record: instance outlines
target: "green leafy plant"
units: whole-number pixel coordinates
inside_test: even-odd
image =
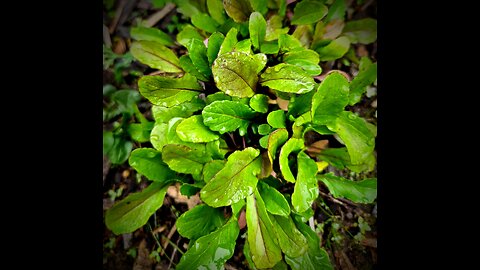
[[[139,93],[153,104],[152,113],[155,120],[149,139],[153,148],[137,148],[130,153],[129,163],[136,171],[153,182],[143,191],[129,195],[106,212],[106,226],[116,234],[129,233],[145,225],[152,214],[162,206],[168,186],[181,183],[181,193],[188,196],[199,194],[203,203],[182,214],[176,222],[178,233],[191,241],[175,269],[223,269],[225,262],[232,257],[240,234],[239,219],[246,218],[246,239],[243,251],[250,268],[299,269],[334,269],[316,232],[306,222],[314,216],[313,205],[319,195],[319,182],[323,183],[334,197],[361,203],[372,203],[376,198],[376,177],[353,181],[324,170],[329,165],[359,173],[373,171],[376,164],[375,149],[376,126],[348,109],[360,101],[368,86],[376,80],[376,64],[366,57],[359,59],[347,54],[352,43],[371,44],[376,38],[376,21],[372,19],[344,22],[346,8],[345,1],[296,1],[291,20],[286,16],[287,1],[212,0],[202,1],[176,0],[179,12],[190,18],[193,25],[187,25],[176,35],[176,44],[157,29],[141,28],[132,29],[133,43],[130,50],[136,59],[153,69],[158,69],[160,75],[142,76],[138,82]],[[359,72],[352,80],[338,69],[325,72],[320,64],[345,57],[359,64]],[[318,147],[321,140],[335,141],[340,147]],[[289,35],[289,29],[296,29]]]

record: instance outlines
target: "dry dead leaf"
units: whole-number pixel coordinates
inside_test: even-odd
[[[277,105],[279,106],[281,110],[288,111],[288,107],[289,101],[287,100],[282,99],[278,97],[276,100],[277,101]]]
[[[167,190],[167,195],[174,199],[175,203],[182,203],[187,204],[189,210],[190,209],[191,209],[200,203],[200,198],[198,194],[188,197],[181,194],[180,191],[180,183],[176,183],[176,185],[172,186],[170,186]]]

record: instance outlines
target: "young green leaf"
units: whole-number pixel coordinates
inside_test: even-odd
[[[216,31],[219,26],[219,24],[213,18],[208,15],[204,13],[199,13],[197,14],[196,14],[191,17],[191,21],[194,26],[209,33],[212,33]]]
[[[342,36],[332,41],[327,45],[323,47],[320,47],[315,49],[318,53],[320,57],[320,61],[329,61],[338,59],[345,55],[348,50],[350,46],[350,39],[344,36]]]
[[[253,10],[250,4],[250,0],[223,0],[223,3],[225,10],[229,17],[230,17],[236,22],[244,22],[248,20],[250,14]]]
[[[319,1],[311,0],[305,0],[297,3],[294,9],[294,15],[291,21],[291,25],[298,25],[311,24],[316,22],[323,18],[328,12],[328,8],[323,4]]]
[[[212,94],[211,94],[206,97],[206,101],[207,105],[208,105],[216,101],[227,100],[231,101],[232,99],[233,98],[229,96],[222,92],[217,92]]]
[[[214,61],[217,57],[221,46],[224,41],[225,37],[222,33],[218,32],[214,32],[208,39],[207,56],[210,67],[212,65]]]
[[[220,134],[224,134],[225,132],[229,132],[234,131],[239,128],[245,130],[246,130],[250,122],[250,119],[254,118],[256,114],[249,106],[233,101],[225,100],[220,101],[216,101],[208,105],[203,109],[202,114],[205,126],[208,126],[211,130],[220,132]]]
[[[269,99],[267,95],[261,94],[256,94],[250,99],[249,103],[250,107],[254,110],[261,113],[265,113],[268,112],[268,101]]]
[[[261,13],[257,12],[252,12],[254,13],[250,14],[249,25],[250,39],[255,49],[260,49],[260,46],[263,42],[265,38],[267,25],[265,20]]]
[[[187,142],[200,143],[213,141],[218,139],[219,135],[213,132],[208,128],[204,124],[202,115],[194,115],[184,120],[177,126],[176,133],[180,139]]]
[[[208,11],[211,17],[219,24],[224,24],[226,20],[225,9],[224,11],[223,1],[221,0],[207,0],[207,5]]]
[[[176,226],[179,234],[186,238],[191,239],[197,239],[205,235],[206,235],[220,227],[225,223],[225,219],[223,213],[220,209],[214,208],[204,204],[198,205],[188,211],[183,213],[176,221]]]
[[[222,269],[226,261],[233,256],[236,242],[239,232],[238,222],[236,218],[231,218],[225,225],[207,235],[201,237],[191,244],[190,248],[182,256],[179,263],[176,267],[177,270],[206,269]]]
[[[179,59],[181,68],[187,73],[188,73],[194,76],[199,80],[206,82],[210,80],[210,79],[197,70],[196,66],[193,63],[189,55],[182,55]]]
[[[155,211],[162,206],[166,192],[168,187],[168,183],[153,182],[149,187],[140,192],[132,193],[122,200],[116,203],[113,207],[106,211],[105,222],[106,226],[117,235],[132,232],[144,225]]]
[[[175,172],[169,169],[169,167],[163,162],[161,153],[154,149],[148,148],[138,148],[131,152],[129,159],[129,165],[135,169],[139,173],[145,176],[150,180],[157,182],[166,182],[170,180],[175,176]]]
[[[254,11],[258,12],[263,15],[267,15],[266,14],[268,10],[268,5],[267,7],[268,0],[250,0],[250,2],[251,6]]]
[[[353,181],[340,177],[334,176],[332,172],[327,174],[321,175],[318,176],[318,180],[322,181],[328,188],[330,192],[334,197],[339,198],[345,198],[357,203],[372,203],[376,199],[377,195],[377,178],[370,178],[359,181]]]
[[[368,86],[374,82],[377,78],[377,63],[372,64],[372,63],[368,57],[362,57],[360,61],[360,65],[358,74],[353,79],[350,84],[350,88],[349,105],[353,105],[360,101],[363,94]]]
[[[257,190],[255,193],[247,197],[246,215],[247,229],[247,239],[250,250],[252,260],[257,268],[271,268],[277,263],[282,260],[281,248],[278,245],[277,237],[272,229],[273,225],[269,217],[263,200]]]
[[[286,256],[297,257],[302,255],[308,250],[307,240],[301,232],[297,229],[295,224],[292,219],[289,215],[285,216],[280,216],[268,214],[273,225],[273,228],[276,233],[278,240],[279,246]]]
[[[261,135],[269,135],[272,131],[272,127],[270,125],[266,124],[262,124],[258,126],[258,133]]]
[[[286,118],[285,114],[283,110],[277,110],[270,112],[267,116],[267,120],[268,124],[274,128],[283,128],[287,127],[285,125]]]
[[[204,164],[212,160],[211,156],[207,155],[204,150],[205,148],[200,145],[196,148],[192,148],[184,145],[172,144],[168,144],[163,147],[162,152],[163,161],[168,164],[171,169],[177,172],[182,173],[196,175],[200,175],[202,171]]]
[[[226,142],[221,138],[215,141],[207,142],[205,145],[207,153],[211,155],[213,159],[219,159],[223,160],[226,153],[230,152],[230,150]]]
[[[267,149],[268,145],[268,140],[269,136],[267,135],[264,136],[259,139],[259,143],[262,148]]]
[[[279,157],[280,169],[285,180],[286,180],[293,183],[295,182],[295,178],[292,173],[289,166],[289,160],[288,158],[291,153],[297,152],[303,149],[304,147],[304,143],[303,139],[291,138],[282,146]]]
[[[341,148],[330,148],[322,150],[318,155],[320,159],[327,162],[335,167],[339,169],[343,169],[346,167],[353,171],[358,173],[363,172],[369,172],[374,170],[375,165],[376,161],[375,157],[373,153],[367,158],[363,164],[359,165],[354,165],[351,163],[347,148],[343,147]]]
[[[246,53],[247,54],[252,55],[253,53],[252,49],[251,48],[252,44],[250,39],[246,39],[241,41],[240,41],[236,43],[233,49],[233,51]]]
[[[241,210],[243,209],[246,204],[245,200],[241,200],[231,205],[232,213],[232,215],[238,218],[239,215]]]
[[[271,41],[262,43],[260,46],[260,52],[264,54],[277,54],[279,51],[279,47],[278,42],[276,39],[275,41]]]
[[[345,25],[343,31],[343,35],[349,38],[350,42],[354,44],[358,43],[365,44],[369,44],[374,42],[377,38],[377,21],[372,18],[367,18],[354,21],[348,21]]]
[[[167,107],[175,106],[187,101],[191,100],[199,94],[199,91],[203,91],[203,89],[197,81],[195,77],[187,73],[181,78],[177,79],[160,76],[143,76],[138,83],[140,93],[151,102],[156,105]]]
[[[292,204],[296,212],[303,212],[310,208],[311,208],[312,204],[319,195],[318,185],[318,181],[315,176],[316,176],[318,170],[316,162],[312,159],[304,152],[300,152],[297,156],[298,171],[297,176],[297,180],[295,184],[294,191],[291,198],[292,200]],[[290,256],[295,257],[294,254]]]
[[[107,153],[107,155],[112,164],[121,164],[125,162],[128,158],[131,151],[133,147],[133,143],[130,141],[128,141],[119,136],[114,135],[113,138],[114,138],[114,142],[111,148]]]
[[[222,56],[220,55],[227,53],[232,52],[234,47],[237,42],[238,44],[238,40],[237,38],[238,32],[237,28],[232,27],[228,32],[226,35],[224,40],[220,47],[220,49],[218,53],[218,56]]]
[[[221,170],[225,167],[226,161],[224,160],[212,160],[204,165],[202,173],[203,179],[205,182],[206,183],[210,182],[211,179]]]
[[[229,156],[224,168],[217,173],[215,175],[200,192],[201,199],[207,204],[213,207],[227,206],[237,202],[243,199],[254,191],[258,181],[256,175],[261,172],[262,162],[261,158],[258,158],[260,152],[256,148],[248,147],[241,151],[236,151]]]
[[[282,28],[283,24],[282,22],[283,18],[276,14],[270,17],[267,21],[265,40],[266,41],[270,41],[277,40],[281,34],[287,34],[289,30],[289,28],[288,27]]]
[[[203,42],[204,38],[198,31],[195,27],[192,26],[187,24],[177,35],[176,38],[179,43],[185,47],[187,47],[191,40],[194,39],[198,40]]]
[[[143,123],[133,123],[129,124],[127,130],[132,139],[135,141],[143,143],[144,142],[148,142],[150,138],[150,133],[155,123],[153,122],[145,122]]]
[[[266,182],[260,181],[257,186],[259,193],[264,201],[265,205],[267,211],[274,215],[287,216],[290,214],[290,207],[287,201],[283,195],[276,188],[270,187]]]
[[[314,79],[300,67],[289,64],[281,63],[277,65],[272,67],[268,67],[265,71],[261,76],[260,82],[262,86],[266,86],[278,91],[283,92],[291,93],[295,93],[299,94],[308,92],[314,89],[315,85]]]
[[[113,136],[113,132],[111,131],[104,131],[103,134],[103,153],[104,155],[108,153],[112,148],[115,140]]]
[[[285,52],[291,51],[292,50],[303,49],[302,43],[296,38],[294,36],[286,34],[280,34],[278,40],[280,51]]]
[[[182,103],[178,105],[170,107],[164,107],[156,105],[152,105],[152,113],[156,123],[168,123],[169,120],[175,117],[180,117],[185,118],[190,116],[197,111],[201,110],[205,106],[205,102],[201,99],[195,97],[191,101]]]
[[[182,141],[178,136],[176,132],[177,127],[184,118],[178,118],[176,117],[171,119],[168,123],[156,123],[150,135],[150,140],[152,145],[157,151],[162,152],[164,146],[168,144],[180,144],[185,145],[191,147],[197,147],[198,145],[193,143]]]
[[[137,41],[133,42],[131,48],[130,46],[130,51],[133,56],[141,62],[152,68],[160,70],[166,72],[177,73],[182,72],[180,65],[179,60],[173,51],[161,44],[156,42],[143,40],[144,41]]]
[[[353,165],[359,165],[365,162],[368,157],[370,156],[374,149],[375,145],[375,134],[369,129],[365,120],[359,117],[352,112],[348,111],[343,111],[340,115],[334,122],[327,124],[327,127],[331,130],[336,132],[347,148]]]
[[[282,128],[274,131],[269,135],[268,140],[268,145],[267,147],[268,151],[268,155],[271,163],[273,164],[273,160],[275,159],[276,155],[277,149],[288,140],[289,136],[288,137],[288,132],[286,129]]]
[[[207,78],[211,77],[212,73],[208,60],[207,55],[207,49],[204,44],[203,41],[200,41],[196,39],[192,39],[188,44],[187,49],[188,47],[189,56],[192,62],[198,71]]]
[[[212,69],[215,83],[218,88],[230,96],[241,97],[250,97],[254,95],[258,78],[258,74],[264,66],[266,62],[260,62],[257,57],[241,52],[231,52],[229,53],[222,54],[214,61]],[[266,55],[262,54],[265,59],[266,59]]]
[[[294,116],[294,117],[298,117],[303,114],[310,111],[311,109],[312,98],[316,91],[311,91],[309,92],[304,94],[298,95],[292,95],[290,99],[290,101],[288,105],[288,114]]]
[[[348,104],[349,86],[348,80],[339,72],[332,72],[321,82],[317,90],[313,96],[311,111],[313,122],[318,125],[322,125],[326,124],[330,121],[333,121],[340,113],[344,111],[345,106]]]
[[[345,16],[346,9],[346,5],[345,0],[335,0],[331,6],[329,7],[327,16],[325,18],[325,22],[329,22],[332,20],[336,20],[336,19],[340,20],[344,20]]]
[[[296,49],[288,52],[284,54],[283,58],[283,62],[290,64],[295,65],[301,68],[311,76],[315,76],[320,74],[322,70],[318,64],[320,60],[318,53],[312,50],[306,49]]]
[[[138,41],[143,40],[156,42],[166,46],[173,46],[174,42],[172,38],[167,34],[157,28],[143,27],[131,27],[130,32],[130,36],[134,39]]]

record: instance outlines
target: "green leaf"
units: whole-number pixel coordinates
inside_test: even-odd
[[[268,151],[268,155],[271,163],[273,164],[273,160],[275,159],[276,155],[277,149],[288,140],[289,136],[288,132],[286,129],[282,128],[274,131],[269,135],[268,142],[268,148],[267,146]]]
[[[142,40],[144,41],[137,41],[133,42],[130,48],[130,52],[136,59],[150,67],[156,69],[166,72],[177,73],[182,72],[180,65],[179,60],[173,51],[161,44],[156,42]]]
[[[256,175],[261,172],[262,162],[261,158],[257,158],[260,153],[256,148],[248,147],[241,151],[236,151],[229,156],[226,164],[206,185],[200,192],[201,199],[207,204],[213,207],[227,206],[237,202],[243,199],[254,191],[258,181]]]
[[[212,65],[214,61],[217,57],[221,46],[224,41],[225,37],[222,33],[218,32],[214,32],[208,39],[207,56],[210,67]]]
[[[112,148],[115,140],[113,136],[113,132],[111,131],[103,131],[103,153],[104,155],[108,153]]]
[[[218,56],[222,56],[220,55],[227,53],[232,52],[234,47],[237,42],[238,44],[237,34],[238,36],[238,30],[235,28],[231,28],[226,35],[224,40],[222,44],[218,53]]]
[[[143,27],[131,27],[130,32],[130,36],[134,39],[138,41],[143,40],[156,42],[166,46],[173,46],[174,42],[172,38],[167,34],[157,28]]]
[[[168,164],[171,169],[177,172],[182,173],[196,175],[200,175],[202,171],[204,164],[212,160],[211,156],[207,155],[204,150],[206,148],[202,148],[200,144],[198,148],[192,148],[184,145],[172,144],[168,144],[163,147],[162,152],[163,161]]]
[[[251,270],[257,270],[254,263],[253,262],[250,249],[248,242],[249,241],[245,241],[243,252],[247,261],[248,264],[248,268]]]
[[[288,113],[289,115],[293,115],[294,117],[298,117],[303,114],[310,111],[311,109],[312,98],[316,91],[311,91],[309,92],[304,94],[298,95],[292,95],[290,99],[290,101],[288,105]]]
[[[297,3],[294,9],[294,14],[291,21],[291,25],[298,25],[311,24],[316,22],[323,18],[328,13],[328,9],[325,5],[318,1],[312,0],[305,0]]]
[[[221,135],[227,132],[235,131],[237,129],[246,130],[250,122],[250,119],[254,118],[256,114],[249,106],[233,101],[223,100],[221,101],[216,101],[208,105],[203,109],[202,114],[204,120],[204,124],[210,128],[211,130],[220,132]]]
[[[332,72],[321,82],[312,99],[312,105],[311,109],[313,122],[319,125],[326,124],[335,119],[340,113],[344,111],[345,106],[348,104],[349,86],[348,80],[339,72]]]
[[[261,13],[257,12],[252,12],[254,13],[250,14],[249,25],[250,40],[252,41],[252,44],[256,49],[260,49],[260,46],[263,42],[265,38],[267,24],[264,18]]]
[[[303,49],[302,43],[296,38],[294,36],[286,34],[280,34],[279,37],[278,41],[280,49],[283,52],[287,52],[292,50]]]
[[[262,148],[267,149],[268,145],[268,140],[269,136],[267,135],[264,136],[259,139],[259,143]]]
[[[197,70],[196,66],[193,63],[189,55],[182,55],[179,59],[181,68],[187,73],[188,73],[196,77],[197,79],[205,82],[210,81],[210,79]]]
[[[264,66],[266,62],[260,62],[258,58],[242,52],[229,52],[231,53],[220,54],[213,64],[212,70],[216,86],[222,91],[231,96],[240,97],[252,97],[255,93],[256,85],[258,81],[258,74]],[[266,55],[262,54],[261,55],[266,59]]]
[[[266,14],[268,10],[267,3],[269,1],[265,0],[250,0],[250,3],[253,10],[260,13],[260,14],[264,15]]]
[[[150,180],[157,182],[166,182],[170,180],[175,176],[175,172],[169,169],[169,167],[163,162],[161,153],[154,149],[148,148],[137,148],[131,152],[129,159],[129,165],[135,169],[139,173],[145,176]]]
[[[318,64],[320,59],[318,53],[312,50],[306,49],[296,49],[288,52],[284,54],[283,58],[283,62],[290,64],[295,65],[301,68],[311,76],[319,75],[322,71],[321,67]]]
[[[272,67],[268,67],[265,71],[261,76],[260,82],[262,86],[266,86],[278,91],[283,92],[291,93],[295,93],[299,94],[308,92],[314,89],[315,85],[314,79],[306,72],[299,67],[289,64],[281,63],[277,65]]]
[[[207,153],[211,155],[213,159],[224,159],[225,154],[229,152],[230,150],[228,146],[225,141],[221,138],[219,139],[214,141],[208,142],[205,144]]]
[[[225,23],[226,19],[223,3],[223,1],[221,0],[207,0],[207,5],[208,11],[210,15],[217,23],[221,24]]]
[[[233,49],[233,51],[241,52],[252,55],[253,53],[251,49],[252,44],[251,43],[250,39],[246,39],[241,41],[240,41],[236,43]]]
[[[318,185],[318,181],[315,177],[318,170],[316,162],[312,159],[304,152],[300,152],[297,156],[298,171],[297,176],[297,180],[295,184],[294,191],[292,194],[292,204],[296,212],[303,212],[310,208],[311,208],[312,204],[319,195]],[[295,257],[295,254],[290,256]]]
[[[363,94],[366,90],[368,86],[372,84],[377,78],[377,63],[373,64],[368,57],[362,57],[360,61],[360,68],[358,73],[350,83],[350,88],[349,105],[353,105],[360,101]]]
[[[322,150],[318,155],[320,159],[327,162],[335,167],[339,169],[343,169],[347,167],[352,171],[359,173],[362,172],[369,172],[374,170],[376,162],[375,156],[372,154],[367,158],[366,158],[365,162],[359,165],[353,165],[350,160],[350,157],[348,153],[347,148],[343,147],[341,148],[330,148]]]
[[[219,135],[213,132],[203,124],[203,119],[202,115],[195,115],[183,120],[177,127],[176,131],[179,138],[182,140],[187,142],[200,143],[213,141],[218,139]]]
[[[176,38],[179,43],[185,47],[187,47],[191,40],[194,39],[198,40],[203,42],[204,38],[198,31],[195,27],[192,26],[187,24],[177,35]]]
[[[136,103],[140,101],[141,97],[138,91],[132,90],[119,90],[111,94],[110,98],[118,107],[118,114],[120,113],[124,113],[133,114]]]
[[[296,257],[300,256],[306,252],[308,248],[307,240],[301,232],[297,229],[295,224],[290,216],[288,214],[285,218],[284,216],[269,215],[270,219],[272,222],[273,228],[276,233],[279,245],[281,249],[285,254],[287,256]]]
[[[168,123],[156,123],[150,135],[150,140],[152,145],[157,151],[162,152],[164,146],[168,144],[182,144],[191,147],[195,147],[198,145],[190,142],[185,142],[179,138],[176,132],[177,127],[184,118],[178,118],[176,117],[171,119]]]
[[[258,191],[255,191],[255,193],[247,197],[246,215],[247,229],[247,239],[250,250],[252,260],[257,268],[270,268],[283,259],[280,247],[278,245],[277,237],[272,229],[273,225],[269,217],[264,203]]]
[[[333,131],[336,132],[347,148],[353,165],[359,165],[365,162],[365,161],[373,151],[375,147],[375,134],[369,129],[365,120],[359,117],[352,112],[348,111],[343,111],[340,115],[334,122],[327,124],[328,128]]]
[[[216,93],[208,95],[206,98],[206,102],[207,104],[208,105],[216,101],[227,100],[231,101],[232,99],[233,98],[229,96],[222,92],[216,92]]]
[[[181,78],[176,79],[160,76],[143,76],[138,83],[140,93],[151,102],[156,105],[167,107],[175,106],[187,101],[191,100],[199,94],[199,91],[203,91],[203,89],[197,81],[195,77],[187,73]]]
[[[201,237],[191,244],[190,248],[182,256],[179,263],[176,267],[177,270],[206,269],[223,269],[225,262],[233,256],[239,231],[238,222],[236,218],[231,218],[225,225],[207,235]]]
[[[265,40],[266,41],[270,41],[277,40],[281,34],[287,34],[289,30],[289,28],[288,27],[282,28],[283,24],[283,18],[276,14],[270,17],[267,21]]]
[[[205,1],[182,0],[174,0],[174,3],[178,6],[177,9],[179,13],[183,14],[187,17],[191,17],[196,14],[200,13],[205,12],[200,4]],[[196,2],[201,2],[199,3]]]
[[[374,42],[377,38],[377,21],[372,18],[367,18],[354,21],[348,21],[345,25],[343,31],[343,35],[349,38],[350,42],[354,44],[358,43],[365,44],[369,44]]]
[[[240,201],[231,205],[232,213],[232,215],[238,218],[239,215],[241,210],[243,209],[246,204],[245,200],[240,200]]]
[[[333,173],[327,173],[329,174],[319,175],[318,178],[321,181],[327,186],[330,192],[334,197],[339,198],[345,198],[357,203],[373,203],[377,196],[377,178],[370,178],[359,181],[353,181],[340,177],[333,175]]]
[[[153,122],[146,122],[144,123],[133,123],[129,124],[127,130],[129,134],[134,141],[141,142],[141,143],[148,142],[150,139],[150,133],[155,123]]]
[[[275,40],[275,41],[266,42],[262,43],[260,48],[260,52],[264,54],[276,54],[279,52],[279,48],[278,41]]]
[[[182,184],[180,188],[180,193],[183,195],[188,197],[189,198],[192,196],[197,194],[204,185],[204,183],[200,182],[196,184],[192,184],[186,183]],[[203,185],[199,184],[202,183]]]
[[[317,234],[307,225],[295,219],[295,223],[299,231],[304,235],[307,240],[308,246],[308,250],[301,256],[292,258],[287,255],[285,257],[285,261],[289,264],[292,269],[313,270],[321,269],[324,270],[334,270],[334,269],[329,259],[328,254],[323,248],[320,248],[320,240]]]
[[[274,215],[287,216],[290,214],[290,207],[287,201],[283,195],[276,188],[270,187],[266,182],[260,181],[257,186],[259,193],[264,201],[265,205],[267,211]]]
[[[221,170],[225,167],[226,161],[224,160],[212,160],[204,165],[202,173],[203,179],[205,182],[206,183],[210,182],[211,179]]]
[[[287,127],[285,125],[286,118],[285,114],[283,110],[277,110],[270,112],[267,117],[267,120],[268,124],[274,128],[283,128]]]
[[[152,184],[141,192],[132,193],[125,198],[114,205],[113,207],[106,211],[105,222],[106,226],[117,235],[132,232],[144,225],[155,211],[162,206],[167,189],[169,185],[165,183],[153,182]]]
[[[258,133],[261,135],[269,135],[272,131],[272,127],[270,125],[266,124],[262,124],[258,126]]]
[[[265,113],[268,112],[268,101],[269,99],[267,95],[261,94],[256,94],[250,99],[249,103],[250,107],[254,110],[261,113]]]
[[[223,0],[223,3],[225,10],[229,17],[230,17],[236,22],[244,22],[248,20],[250,14],[253,10],[250,4],[250,0]]]
[[[188,211],[183,213],[176,221],[176,226],[179,234],[184,237],[190,239],[197,239],[205,235],[206,235],[220,227],[225,223],[225,219],[223,215],[223,212],[218,209],[207,206],[209,205],[201,204],[203,205],[198,205]]]
[[[323,47],[317,48],[316,49],[320,57],[320,61],[328,61],[335,60],[342,57],[344,55],[345,55],[348,50],[350,46],[350,39],[344,36],[342,36],[332,41],[327,45]]]
[[[345,19],[346,5],[345,0],[335,0],[331,6],[329,8],[328,13],[325,19],[325,22],[329,22],[336,19],[344,21],[343,20]]]
[[[112,163],[113,164],[121,164],[125,162],[128,158],[131,151],[133,147],[133,143],[124,139],[119,136],[114,135],[114,142],[110,150],[107,154],[108,157]]]
[[[205,106],[205,102],[201,99],[197,98],[193,98],[191,101],[182,103],[178,105],[170,107],[164,107],[156,105],[152,105],[152,111],[153,117],[157,123],[168,123],[169,120],[175,117],[180,117],[185,118],[190,116],[197,111],[201,110]]]
[[[200,13],[196,14],[191,17],[191,21],[194,26],[209,33],[212,33],[216,31],[219,26],[219,22],[218,24],[213,18],[208,15],[204,13]]]
[[[292,173],[289,166],[289,155],[293,152],[297,152],[303,149],[304,147],[304,143],[303,139],[291,138],[282,146],[279,157],[280,169],[285,180],[286,180],[293,183],[295,182],[295,178]]]
[[[203,42],[196,39],[192,39],[188,44],[187,49],[188,47],[189,56],[193,64],[199,72],[207,78],[211,77],[212,74],[210,66],[208,62],[207,54],[207,50],[204,43]]]

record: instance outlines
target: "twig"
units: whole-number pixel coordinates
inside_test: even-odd
[[[171,241],[171,240],[164,236],[161,237],[166,239],[165,240],[169,242],[176,250],[177,248],[179,252],[183,255],[184,253],[178,246],[178,245]]]
[[[172,253],[170,262],[167,269],[170,269],[173,263],[173,260],[177,250],[177,248],[174,248],[173,252]]]
[[[105,25],[103,25],[103,41],[105,45],[109,48],[111,48],[112,47],[112,43],[108,27]]]
[[[143,22],[143,25],[146,27],[151,27],[153,26],[170,12],[176,7],[175,4],[171,3],[169,3],[165,5],[163,9],[160,10],[153,14]]]
[[[116,28],[119,21],[120,17],[127,2],[126,0],[120,0],[120,1],[115,12],[115,16],[109,28],[109,33],[112,34],[113,34]]]
[[[321,191],[319,191],[321,195],[322,195],[328,198],[334,202],[335,202],[343,206],[345,206],[345,203],[355,207],[359,206],[358,205],[348,200],[347,200],[340,198],[335,198],[332,196]]]
[[[165,254],[165,250],[168,245],[170,241],[168,241],[173,235],[176,231],[176,224],[174,224],[174,225],[170,231],[167,237],[168,240],[164,241],[163,245],[162,246],[162,251],[160,255],[161,256],[163,256]]]

